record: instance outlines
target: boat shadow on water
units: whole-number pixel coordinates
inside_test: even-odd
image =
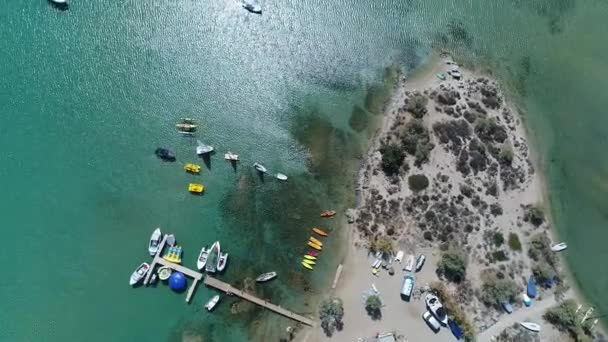
[[[50,6],[61,11],[65,11],[69,9],[69,4],[66,2],[63,3],[54,1],[55,0],[47,0]]]
[[[205,166],[208,170],[211,170],[211,155],[216,153],[214,151],[198,156],[202,159]]]

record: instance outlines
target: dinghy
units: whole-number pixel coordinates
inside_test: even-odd
[[[160,279],[164,281],[168,279],[172,273],[172,269],[166,266],[164,266],[159,268],[158,273],[159,279]]]
[[[304,255],[304,258],[310,260],[316,260],[317,258],[316,256],[308,255]]]
[[[285,181],[289,178],[287,176],[281,173],[278,173],[274,176],[278,179],[284,181]]]
[[[552,246],[551,245],[551,250],[555,252],[559,252],[564,250],[567,249],[567,244],[563,242],[556,244]]]
[[[310,256],[317,257],[319,253],[314,251],[308,251],[306,254]]]
[[[217,295],[213,297],[206,303],[205,307],[208,311],[212,311],[215,306],[216,306],[219,301],[220,297],[221,296]]]
[[[315,249],[319,251],[323,248],[322,247],[314,243],[309,241],[308,244],[308,246]]]
[[[145,262],[136,268],[136,269],[131,275],[129,284],[132,286],[136,284],[144,278],[150,268],[150,265]]]
[[[535,298],[537,294],[536,284],[535,279],[533,275],[531,275],[528,282],[527,287],[527,295],[531,298]]]
[[[302,264],[301,262],[302,266],[310,270],[313,270],[313,266],[308,264],[309,263],[302,262]]]
[[[319,240],[311,236],[309,239],[309,241],[320,246],[323,246],[323,243]]]
[[[273,271],[271,272],[265,273],[260,275],[256,278],[256,282],[265,282],[274,279],[277,275],[277,273]]]
[[[325,211],[320,214],[320,217],[332,217],[336,215],[336,212],[334,211]]]
[[[156,228],[153,232],[150,238],[149,247],[149,252],[151,256],[155,256],[158,251],[160,243],[162,238],[162,234],[160,228]]]
[[[520,325],[525,328],[531,331],[536,332],[540,332],[541,328],[540,325],[532,322],[520,322]]]
[[[218,260],[217,269],[218,272],[222,272],[225,268],[227,263],[228,257],[228,253],[223,253],[222,255],[221,253]]]
[[[254,162],[254,166],[255,170],[261,173],[267,173],[267,169],[262,165],[256,162],[255,164]]]
[[[206,246],[203,246],[197,260],[197,268],[202,271],[205,266],[209,255],[209,249],[206,248]]]
[[[328,236],[328,234],[323,230],[319,228],[314,228],[311,230],[317,234],[324,237]]]

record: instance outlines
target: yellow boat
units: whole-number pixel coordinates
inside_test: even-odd
[[[198,165],[192,163],[188,163],[184,165],[184,169],[188,172],[193,173],[200,173],[201,167]]]
[[[308,269],[311,270],[313,270],[313,266],[310,265],[304,262],[302,262],[302,266],[303,266]]]
[[[309,245],[310,247],[320,251],[323,248],[317,244],[314,243],[309,241],[308,243],[308,247]]]
[[[313,237],[311,237],[309,238],[310,242],[312,242],[320,246],[323,246],[323,243],[319,240]]]
[[[192,193],[202,193],[204,189],[204,188],[203,184],[195,183],[190,183],[188,187],[188,191]]]
[[[317,258],[317,257],[309,255],[304,255],[304,258],[310,260],[316,260]]]
[[[303,261],[301,262],[311,265],[315,265],[316,263],[316,262],[311,260],[303,259]]]

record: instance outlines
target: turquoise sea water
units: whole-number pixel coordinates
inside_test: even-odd
[[[420,65],[435,47],[454,50],[465,60],[490,66],[509,85],[524,107],[547,177],[558,232],[571,246],[566,256],[583,291],[602,313],[608,312],[607,278],[591,260],[605,260],[607,175],[608,161],[604,156],[607,134],[606,101],[608,47],[602,42],[608,27],[608,3],[601,1],[469,1],[449,3],[441,1],[303,1],[296,3],[262,2],[266,12],[261,16],[250,15],[232,1],[73,2],[69,11],[59,12],[41,1],[5,4],[0,12],[0,177],[4,272],[0,286],[0,340],[14,341],[159,341],[198,337],[205,341],[267,340],[280,336],[289,322],[246,305],[232,308],[233,300],[227,299],[210,315],[201,306],[214,292],[200,286],[190,306],[164,286],[130,289],[126,279],[140,262],[147,259],[147,238],[156,225],[175,234],[185,249],[185,265],[192,267],[201,245],[219,239],[231,256],[224,279],[242,287],[244,279],[272,269],[280,271],[279,280],[255,290],[258,294],[304,314],[315,310],[303,300],[303,294],[317,294],[329,282],[335,268],[335,249],[324,256],[315,272],[303,273],[298,261],[311,226],[322,224],[331,230],[338,225],[317,219],[320,210],[352,205],[352,161],[361,154],[366,135],[348,127],[355,106],[372,108],[385,67],[396,64],[407,70]],[[182,163],[195,160],[193,141],[176,136],[173,125],[179,116],[195,117],[201,124],[199,137],[220,151],[198,177],[184,174]],[[262,161],[271,171],[287,173],[291,180],[283,184],[268,178],[263,183],[251,170],[252,161]],[[160,163],[152,153],[160,145],[172,147],[178,154],[177,164]],[[244,161],[235,173],[221,158],[221,153],[229,149],[240,153]],[[197,198],[185,192],[189,180],[200,179],[208,187],[205,195]]]

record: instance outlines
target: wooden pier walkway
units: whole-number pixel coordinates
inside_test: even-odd
[[[292,312],[288,310],[276,305],[259,298],[233,287],[229,284],[212,277],[207,276],[204,281],[205,285],[212,287],[224,292],[229,295],[234,295],[272,311],[286,317],[310,326],[314,326],[314,322],[310,319]]]
[[[178,264],[172,263],[165,260],[160,256],[164,248],[166,242],[167,236],[165,235],[162,240],[160,244],[157,252],[155,256],[151,265],[150,270],[147,274],[144,280],[144,285],[149,284],[150,277],[155,271],[156,263],[170,268],[194,279],[194,281],[190,287],[187,294],[186,298],[186,302],[190,302],[190,301],[197,286],[199,281],[201,281],[203,277],[203,274],[192,270]]]

